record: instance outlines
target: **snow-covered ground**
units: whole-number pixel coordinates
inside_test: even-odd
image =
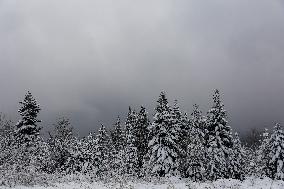
[[[113,188],[118,189],[284,189],[284,181],[274,181],[270,179],[266,178],[262,179],[258,178],[249,178],[244,181],[240,181],[232,179],[222,179],[212,182],[207,182],[201,183],[180,181],[175,179],[171,179],[166,183],[162,184],[152,183],[143,183],[139,182],[135,183],[131,182],[122,184],[104,183],[100,183],[96,182],[92,183],[84,182],[78,182],[60,183],[54,184],[51,186],[35,186],[31,187],[23,186],[17,186],[12,189],[109,189]],[[8,189],[8,187],[0,186],[0,189]]]

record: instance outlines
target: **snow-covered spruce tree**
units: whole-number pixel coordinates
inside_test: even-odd
[[[235,135],[233,141],[233,148],[229,157],[229,166],[230,178],[234,178],[236,179],[243,180],[245,176],[245,169],[244,165],[246,164],[245,157],[246,159],[246,151],[244,147],[241,143],[238,133],[235,133]]]
[[[0,113],[0,169],[4,164],[8,163],[11,156],[11,151],[10,151],[13,146],[14,136],[13,138],[14,129],[11,121],[5,118],[7,117],[2,113]]]
[[[56,124],[54,124],[55,129],[54,138],[55,138],[63,142],[64,141],[68,141],[74,138],[74,134],[73,127],[72,127],[69,119],[65,117],[62,117],[58,119]]]
[[[81,146],[83,154],[82,152],[82,154],[84,161],[84,163],[82,167],[82,172],[85,173],[96,173],[97,169],[96,164],[96,137],[95,133],[89,133],[89,135],[81,140],[82,145]]]
[[[206,126],[206,121],[207,121],[205,116],[202,115],[202,111],[199,109],[199,105],[195,104],[193,106],[193,112],[191,114],[190,123],[190,127],[191,125],[190,130],[193,126],[193,128],[197,128],[202,131],[204,135],[205,132]],[[204,136],[203,137],[204,139]]]
[[[11,170],[13,166],[17,162],[15,161],[18,157],[17,156],[17,152],[18,152],[15,147],[16,147],[14,143],[14,130],[12,122],[9,120],[7,120],[4,114],[0,113],[0,183],[4,184],[7,182],[7,178],[12,176],[11,175]]]
[[[189,139],[190,120],[188,118],[187,113],[183,114],[180,109],[177,100],[175,100],[174,103],[172,110],[173,116],[173,122],[174,126],[172,127],[176,128],[176,130],[178,134],[178,138],[177,142],[179,151],[178,157],[178,171],[180,172],[181,176],[185,176],[186,174],[186,169],[185,164],[187,161],[186,153],[188,144],[190,142]]]
[[[54,171],[60,172],[64,171],[63,172],[67,171],[68,167],[67,161],[70,156],[71,145],[75,142],[72,141],[75,140],[73,129],[68,118],[63,117],[58,119],[56,124],[54,124],[54,135],[50,134],[50,138],[48,140],[49,145],[52,152],[51,154],[52,164],[51,168],[52,172],[56,172]]]
[[[21,118],[15,126],[15,134],[16,142],[19,144],[24,144],[28,146],[32,144],[30,144],[38,139],[39,133],[41,128],[36,124],[40,122],[41,122],[37,117],[39,112],[41,109],[39,105],[30,92],[28,91],[24,98],[25,99],[19,103],[22,105],[18,111],[20,113],[21,117]]]
[[[45,156],[46,154],[48,155],[48,149],[43,140],[39,135],[40,129],[41,129],[37,124],[42,121],[37,119],[38,114],[41,109],[40,109],[39,105],[30,92],[25,95],[24,101],[20,102],[21,106],[18,111],[22,117],[15,126],[14,129],[14,153],[17,156],[12,156],[13,160],[13,170],[18,172],[20,174],[30,175],[29,176],[28,180],[23,179],[23,182],[30,182],[29,179],[33,179],[35,174],[36,174],[40,171],[46,170],[46,164],[41,161],[48,162],[49,160],[49,156]]]
[[[242,167],[243,167],[245,176],[255,176],[260,177],[266,174],[264,172],[265,165],[264,161],[265,162],[262,158],[263,149],[265,149],[266,144],[267,140],[269,137],[269,133],[267,129],[265,129],[262,133],[258,130],[254,128],[245,136],[243,149],[245,153],[244,159],[244,163]]]
[[[126,175],[131,176],[138,176],[139,172],[138,152],[137,148],[138,144],[138,140],[137,135],[138,135],[137,124],[137,116],[136,112],[129,107],[129,111],[126,119],[125,126],[125,140],[126,140],[124,152],[124,163],[125,171]]]
[[[267,168],[266,175],[271,178],[274,179],[279,179],[284,180],[284,168],[283,164],[284,160],[284,133],[279,123],[277,123],[274,128],[273,132],[271,135],[270,139],[268,140],[268,144],[269,150],[268,155],[267,153],[268,158],[263,158],[268,160],[266,163]]]
[[[190,120],[191,126],[189,133],[187,145],[186,156],[186,160],[184,164],[185,170],[185,177],[189,177],[194,180],[197,181],[204,180],[205,175],[205,164],[206,166],[205,157],[205,146],[204,135],[205,137],[204,131],[205,119],[202,115],[202,113],[199,109],[198,105],[194,105]]]
[[[174,102],[174,105],[172,109],[173,111],[173,115],[174,127],[175,127],[178,134],[178,144],[180,149],[180,153],[179,156],[185,156],[185,151],[186,151],[189,133],[189,127],[190,129],[189,122],[189,121],[186,114],[183,115],[179,107],[178,102],[176,99]]]
[[[121,123],[120,118],[118,115],[116,122],[113,126],[114,126],[112,131],[111,129],[111,139],[116,151],[120,151],[123,147],[125,142],[124,139],[124,135],[123,130],[121,126]]]
[[[206,160],[207,158],[206,168],[207,178],[210,180],[214,180],[220,178],[229,178],[228,163],[228,156],[230,155],[233,145],[233,139],[232,134],[231,127],[227,125],[226,114],[223,103],[221,102],[219,90],[215,90],[213,97],[214,102],[213,107],[209,110],[207,118],[207,123],[205,136],[206,154]]]
[[[134,109],[133,111],[131,107],[129,107],[129,109],[127,117],[125,123],[125,136],[131,129],[131,133],[135,136],[136,136],[138,131],[137,130],[137,114]],[[135,146],[137,146],[136,143],[138,142],[136,139],[135,144]]]
[[[189,137],[190,127],[190,121],[188,117],[187,113],[184,113],[181,118],[180,123],[181,123],[179,131],[178,140],[179,147],[180,151],[178,161],[178,171],[182,177],[187,177],[186,174],[187,167],[185,166],[187,161],[187,147],[190,141]]]
[[[116,150],[114,144],[113,146],[112,140],[109,146],[110,150],[109,159],[109,175],[112,179],[117,180],[117,179],[120,180],[122,176],[126,175],[125,174],[125,165],[124,167],[125,161],[125,142],[123,147],[124,148],[118,151]]]
[[[90,159],[93,157],[88,150],[88,144],[85,138],[81,139],[79,139],[76,137],[74,137],[73,140],[71,140],[70,146],[68,150],[69,155],[66,162],[65,161],[66,173],[82,173],[86,174],[90,173],[90,171],[96,170],[93,164],[93,159]]]
[[[255,161],[256,162],[252,162],[252,165],[255,164],[254,167],[255,170],[252,172],[257,176],[271,175],[269,174],[270,170],[268,166],[267,167],[267,162],[271,161],[270,160],[268,155],[270,151],[269,141],[270,137],[270,133],[269,133],[268,129],[264,129],[264,130],[260,135],[260,145],[258,146],[254,146],[251,151],[253,152],[255,157],[253,157]]]
[[[106,178],[107,175],[110,167],[109,165],[110,155],[110,138],[103,124],[102,124],[98,132],[96,139],[96,147],[95,145],[96,151],[96,157],[97,175],[101,178]]]
[[[6,115],[0,112],[0,136],[2,137],[7,136],[12,134],[13,128],[12,121],[8,119],[7,119]]]
[[[147,161],[148,157],[146,156],[148,151],[148,142],[149,144],[148,135],[148,128],[150,124],[147,114],[146,108],[142,106],[141,107],[139,112],[137,115],[137,121],[136,123],[137,131],[136,135],[137,139],[137,147],[138,157],[139,175],[140,177],[146,174],[145,173],[145,172],[143,164]]]
[[[184,113],[181,117],[181,123],[180,132],[179,137],[180,135],[180,141],[181,147],[183,152],[186,152],[188,143],[189,142],[188,138],[190,133],[191,126],[191,122],[190,118],[189,118],[187,113]]]
[[[111,150],[110,159],[110,168],[113,175],[112,177],[117,176],[115,177],[123,175],[124,171],[124,164],[123,166],[124,158],[125,139],[125,136],[123,128],[122,130],[120,118],[118,115],[118,117],[112,131],[111,132],[111,147],[110,152]]]
[[[133,133],[132,134],[133,129],[132,131],[131,129],[126,132],[126,141],[125,150],[124,155],[125,153],[124,164],[126,176],[138,176],[139,172],[138,152],[137,148],[135,145],[137,139]]]
[[[35,144],[32,151],[30,151],[31,160],[31,164],[34,169],[35,172],[41,172],[48,173],[52,173],[51,166],[52,168],[51,150],[49,145],[41,136],[36,142],[36,146]]]
[[[257,164],[257,157],[256,153],[255,148],[253,148],[250,146],[243,146],[245,154],[244,161],[245,163],[242,165],[244,169],[245,176],[254,176],[258,174],[256,174],[257,168],[255,167],[259,166]]]
[[[173,117],[173,113],[171,108],[168,103],[168,101],[164,92],[162,92],[159,97],[157,106],[155,109],[156,111],[153,122],[149,127],[149,134],[150,140],[148,145],[149,149],[148,153],[150,158],[148,163],[151,174],[162,177],[175,174],[177,169],[178,157],[180,150],[178,144],[177,145],[178,139],[178,128],[175,128]]]
[[[97,139],[95,135],[95,133],[90,133],[88,136],[81,139],[76,138],[78,137],[73,137],[70,141],[70,143],[68,149],[68,155],[64,164],[64,172],[68,174],[73,173],[73,174],[80,173],[87,175],[91,177],[96,177],[98,166],[97,158],[96,153],[97,148],[96,143],[97,145]]]

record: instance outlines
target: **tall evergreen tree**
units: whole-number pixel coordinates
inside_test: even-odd
[[[182,115],[182,113],[179,107],[177,99],[176,101],[175,99],[174,104],[172,109],[173,121],[173,127],[175,127],[178,134],[178,143],[177,143],[179,146],[180,152],[179,156],[184,156],[185,154],[187,143],[187,141],[186,141],[188,137],[189,125],[187,121],[186,114],[184,115]]]
[[[137,148],[135,145],[137,139],[133,133],[131,132],[134,131],[130,129],[126,134],[126,139],[125,152],[124,165],[125,169],[125,173],[130,176],[138,176],[139,172],[138,152]]]
[[[139,165],[138,158],[138,148],[137,150],[138,142],[139,142],[137,137],[138,133],[137,124],[137,116],[136,112],[129,107],[129,111],[126,119],[125,126],[125,140],[126,140],[124,152],[124,161],[125,173],[128,175],[137,176],[138,174],[139,168],[138,170]]]
[[[14,140],[13,136],[14,130],[14,126],[12,125],[12,121],[7,119],[5,115],[2,113],[0,113],[0,145],[1,152],[0,153],[3,152],[6,147],[10,146],[13,140]],[[3,157],[1,156],[0,156],[1,159]]]
[[[121,176],[123,173],[124,175],[124,164],[123,166],[124,161],[124,157],[125,139],[125,135],[124,131],[121,126],[121,123],[119,115],[118,117],[115,124],[112,126],[114,126],[112,131],[111,132],[111,137],[110,154],[110,158],[109,156],[110,162],[110,167],[112,170],[112,177]]]
[[[269,129],[264,129],[264,131],[260,134],[260,138],[259,142],[260,144],[259,146],[255,146],[253,152],[255,153],[255,157],[254,159],[256,160],[255,165],[255,173],[257,176],[270,175],[270,170],[268,166],[267,167],[267,162],[269,162],[270,161],[269,156],[270,148],[269,144],[270,134],[268,130]]]
[[[185,176],[191,178],[196,181],[198,180],[202,180],[204,179],[205,169],[205,156],[204,127],[205,121],[201,111],[199,109],[198,105],[194,105],[194,107],[193,112],[192,112],[190,121],[191,127],[189,131],[188,139],[187,143],[186,160],[184,164],[186,169],[185,172]]]
[[[250,146],[244,146],[245,155],[244,159],[244,163],[243,165],[245,176],[251,176],[256,175],[257,171],[258,171],[257,168],[258,164],[257,163],[257,157],[256,153],[255,148],[253,148]]]
[[[90,172],[93,168],[91,164],[92,163],[89,158],[90,158],[89,153],[84,150],[86,150],[85,146],[86,144],[84,138],[83,139],[79,139],[76,137],[74,137],[70,142],[68,150],[68,155],[67,160],[65,163],[65,172],[68,173],[88,173],[89,170]]]
[[[181,111],[177,100],[174,100],[173,108],[172,108],[174,119],[175,117],[176,121],[180,121],[182,117],[182,112]]]
[[[176,172],[178,160],[179,150],[178,143],[177,145],[178,139],[178,130],[174,126],[173,113],[171,108],[168,103],[168,101],[164,92],[162,92],[159,97],[153,122],[149,127],[149,136],[151,137],[148,145],[149,149],[149,158],[150,156],[149,164],[150,172],[155,175],[160,176],[172,175]]]
[[[39,160],[40,160],[43,154],[47,154],[47,152],[42,152],[42,140],[39,134],[41,128],[37,124],[42,121],[37,119],[38,114],[41,109],[40,109],[39,105],[30,92],[28,92],[25,96],[24,100],[20,102],[21,106],[18,111],[21,115],[21,119],[17,123],[14,128],[14,139],[12,149],[12,151],[15,155],[12,156],[13,165],[12,169],[15,169],[20,172],[27,174],[33,175],[37,171],[41,169]]]
[[[124,143],[125,143],[123,133],[124,135],[121,125],[120,117],[118,116],[115,124],[114,125],[113,130],[111,132],[111,136],[112,142],[114,146],[116,151],[120,151],[123,147]]]
[[[63,142],[63,141],[67,141],[67,142],[73,138],[74,138],[74,134],[73,127],[72,127],[69,119],[64,117],[62,117],[58,119],[56,124],[54,125],[55,129],[54,137],[59,140]]]
[[[29,145],[31,141],[32,142],[33,142],[38,139],[40,128],[37,124],[37,123],[41,122],[37,117],[40,110],[41,110],[39,105],[30,92],[28,91],[23,101],[20,102],[21,106],[22,105],[18,111],[20,113],[21,117],[21,118],[15,126],[15,136],[18,142],[18,143],[23,144],[23,143]]]
[[[219,90],[215,90],[213,97],[214,102],[213,107],[209,110],[207,120],[206,135],[205,133],[206,150],[207,166],[206,170],[208,179],[214,180],[220,178],[229,178],[228,165],[228,157],[233,146],[233,141],[231,127],[227,125],[227,121],[226,119],[227,115],[222,102],[221,102]]]
[[[54,135],[50,134],[50,139],[49,137],[48,142],[52,152],[51,155],[53,163],[53,167],[52,170],[61,172],[62,171],[66,171],[68,168],[68,160],[71,156],[71,152],[70,151],[72,148],[72,144],[74,144],[74,140],[75,140],[73,129],[70,123],[69,119],[65,118],[66,117],[62,117],[58,119],[56,124],[54,124]]]
[[[147,158],[146,155],[148,151],[148,141],[149,143],[148,136],[148,132],[149,134],[148,128],[150,124],[147,114],[146,108],[142,106],[141,106],[140,110],[137,116],[137,120],[136,124],[137,130],[136,136],[137,140],[136,146],[137,144],[138,162],[140,172],[139,170],[139,176],[145,175],[143,165]]]
[[[12,123],[12,121],[6,118],[8,117],[4,116],[6,115],[0,112],[0,137],[11,136],[12,136],[13,128],[14,130]]]
[[[103,177],[105,177],[109,169],[110,151],[110,138],[103,124],[102,124],[98,132],[96,140],[96,156],[97,168],[97,172],[98,176]]]
[[[181,175],[184,176],[186,175],[186,168],[185,164],[187,161],[187,147],[189,142],[189,137],[190,121],[188,118],[186,112],[184,115],[181,110],[176,99],[174,102],[174,104],[172,109],[173,117],[173,127],[176,128],[176,131],[178,134],[177,148],[179,149],[178,160],[178,169]]]
[[[202,115],[202,111],[199,109],[199,105],[195,104],[193,106],[193,113],[192,111],[191,116],[190,123],[191,127],[199,129],[204,132],[206,128],[206,118]]]
[[[133,111],[130,106],[129,108],[129,110],[125,123],[125,134],[126,134],[131,131],[132,134],[136,136],[137,131],[138,133],[137,128],[137,115],[134,109]],[[136,142],[135,143],[136,145]]]
[[[274,179],[279,179],[284,180],[284,165],[283,167],[284,159],[284,133],[279,123],[277,123],[274,128],[273,133],[272,133],[270,138],[268,141],[268,145],[269,153],[267,154],[268,158],[263,158],[269,160],[266,162],[267,170],[267,176]]]
[[[13,145],[14,137],[14,127],[11,121],[7,119],[5,115],[1,113],[0,114],[0,167],[5,167],[10,165],[8,164],[13,164],[13,157],[15,152],[13,151],[14,149],[14,143]]]
[[[96,174],[97,170],[96,163],[96,136],[94,132],[92,133],[88,133],[90,134],[82,139],[81,140],[81,145],[78,147],[80,147],[81,157],[83,161],[83,165],[81,167],[82,172],[84,173],[88,173],[88,174],[92,173]]]
[[[229,167],[230,177],[233,178],[241,180],[243,180],[245,175],[245,169],[244,165],[246,164],[245,157],[246,159],[246,151],[242,144],[241,143],[238,133],[235,133],[235,135],[233,141],[233,148],[229,157]]]

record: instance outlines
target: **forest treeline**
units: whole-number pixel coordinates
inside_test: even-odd
[[[150,120],[145,108],[141,107],[139,111],[130,108],[124,123],[119,116],[109,132],[102,124],[96,133],[92,133],[82,138],[76,137],[70,123],[67,118],[60,118],[54,126],[54,132],[44,139],[40,134],[38,115],[41,108],[30,92],[25,95],[24,99],[20,104],[19,112],[21,119],[14,125],[2,115],[0,121],[0,184],[8,184],[12,182],[27,184],[36,182],[37,178],[42,180],[48,175],[65,175],[78,174],[87,175],[93,179],[122,178],[133,178],[146,179],[154,177],[163,177],[174,176],[191,179],[195,181],[214,180],[221,178],[232,178],[242,180],[246,177],[252,175],[260,177],[266,176],[275,179],[284,179],[284,134],[281,126],[277,123],[272,131],[267,130],[258,134],[257,145],[243,145],[237,133],[234,134],[227,121],[227,113],[221,100],[220,91],[214,90],[212,107],[204,116],[197,105],[193,105],[193,111],[189,115],[181,111],[177,101],[170,105],[165,93],[161,92],[156,105],[154,117]]]

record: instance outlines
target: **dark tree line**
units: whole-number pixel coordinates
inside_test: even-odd
[[[141,178],[175,176],[190,178],[195,181],[214,180],[221,178],[233,178],[241,180],[250,175],[265,176],[275,179],[284,179],[284,134],[280,125],[276,124],[271,134],[267,130],[260,134],[259,144],[252,147],[243,145],[237,133],[233,134],[227,120],[227,113],[221,100],[219,90],[214,91],[212,108],[204,116],[197,105],[193,105],[193,112],[189,115],[181,111],[177,101],[171,106],[163,91],[158,99],[153,120],[149,119],[146,109],[142,107],[137,111],[129,107],[129,111],[124,123],[119,116],[111,129],[107,131],[105,126],[101,125],[98,131],[82,138],[76,137],[68,119],[60,118],[54,126],[54,132],[45,140],[41,137],[38,116],[41,108],[30,92],[27,93],[24,99],[20,104],[19,112],[21,119],[14,125],[4,117],[0,115],[0,171],[4,177],[20,174],[36,175],[51,174],[72,174],[77,173],[89,175],[100,179],[122,177]]]

